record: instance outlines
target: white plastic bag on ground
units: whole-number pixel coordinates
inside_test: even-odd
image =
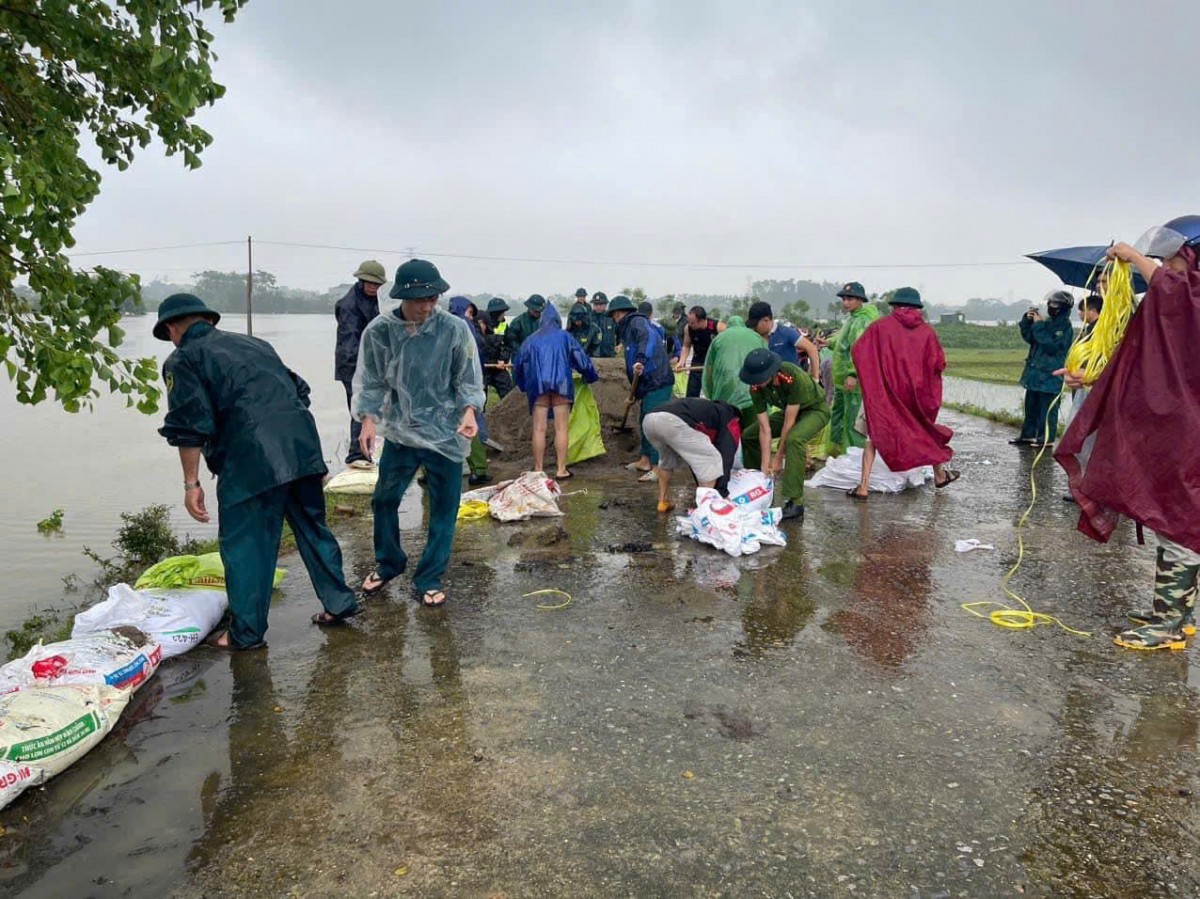
[[[379,477],[379,471],[376,466],[368,469],[352,468],[347,468],[331,478],[324,486],[324,492],[333,493],[366,495],[373,494]]]
[[[544,472],[526,472],[510,483],[504,486],[488,501],[491,515],[501,521],[525,520],[531,517],[554,517],[563,515],[556,504],[561,491],[556,481],[547,477]]]
[[[41,784],[45,778],[45,772],[39,767],[24,764],[0,761],[0,809],[6,807],[27,789]]]
[[[774,486],[773,481],[762,472],[754,469],[736,469],[731,472],[728,487],[729,501],[748,511],[758,511],[771,508]]]
[[[162,660],[162,648],[156,640],[134,627],[124,626],[55,643],[35,646],[23,657],[0,666],[0,694],[31,686],[49,686],[73,684],[105,686],[131,693],[154,674]]]
[[[80,758],[109,733],[128,701],[129,693],[104,686],[85,685],[30,686],[0,697],[0,760],[39,767],[47,780],[60,773]]]
[[[218,624],[228,605],[227,594],[222,590],[207,588],[151,588],[136,590],[125,584],[119,584],[109,589],[107,599],[76,615],[71,637],[78,637],[125,625],[132,626],[146,633],[161,645],[163,659],[177,656],[197,646]]]
[[[826,487],[843,490],[848,490],[860,484],[861,476],[863,449],[851,446],[843,456],[829,459],[821,470],[805,482],[805,487]],[[892,472],[877,453],[868,486],[870,491],[889,493],[899,493],[911,487],[919,487],[934,478],[932,466],[924,466],[901,472]]]
[[[750,510],[721,497],[717,491],[710,488],[698,488],[696,492],[696,506],[687,516],[677,518],[677,533],[718,548],[733,557],[758,552],[763,544],[786,546],[786,536],[779,528],[782,510],[777,508],[771,509]]]

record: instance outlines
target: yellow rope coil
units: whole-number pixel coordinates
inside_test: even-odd
[[[1103,298],[1103,306],[1099,317],[1091,331],[1072,345],[1066,360],[1066,369],[1071,372],[1082,372],[1084,384],[1090,385],[1098,379],[1121,342],[1135,307],[1131,266],[1116,259],[1111,265]]]
[[[997,626],[1012,629],[1030,629],[1044,623],[1054,623],[1069,633],[1083,637],[1091,637],[1091,633],[1071,628],[1054,616],[1034,611],[1027,601],[1009,588],[1009,583],[1023,563],[1025,548],[1022,532],[1037,500],[1037,490],[1034,473],[1046,450],[1046,445],[1054,436],[1049,434],[1049,415],[1042,441],[1043,447],[1038,453],[1030,470],[1031,502],[1016,525],[1018,552],[1017,560],[1004,576],[1000,584],[1006,596],[1020,604],[1018,608],[996,601],[978,601],[961,604],[961,608],[974,616],[987,619]],[[998,608],[987,614],[976,609],[997,605]],[[1051,409],[1061,402],[1061,394],[1052,402]]]
[[[528,593],[523,594],[523,598],[532,597],[542,595],[557,595],[566,597],[565,601],[559,604],[551,605],[537,604],[536,608],[540,610],[558,610],[566,608],[572,601],[571,595],[564,591],[556,589],[542,589]]]

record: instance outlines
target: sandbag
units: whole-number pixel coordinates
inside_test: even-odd
[[[149,588],[138,592],[124,583],[109,588],[107,599],[76,615],[71,637],[80,637],[125,625],[133,626],[160,643],[163,658],[170,658],[186,652],[198,645],[217,626],[229,604],[225,591],[206,588]]]
[[[130,693],[104,686],[69,684],[54,686],[31,686],[0,696],[0,760],[29,764],[41,769],[46,780],[60,773],[80,758],[108,734],[128,702]]]
[[[358,495],[373,495],[379,476],[378,466],[369,469],[347,468],[331,478],[324,486],[324,492]]]
[[[25,764],[0,761],[0,809],[6,807],[27,789],[41,784],[45,778],[45,771],[38,767]]]
[[[728,487],[728,500],[746,511],[755,512],[770,508],[773,500],[774,482],[762,472],[754,469],[741,469],[731,471]]]
[[[219,552],[197,555],[185,555],[166,558],[147,569],[134,584],[134,588],[139,590],[147,588],[214,587],[224,590],[225,584],[225,571]],[[286,575],[285,569],[275,568],[272,587],[278,587]]]
[[[843,490],[848,490],[860,484],[863,450],[857,447],[849,447],[843,455],[827,461],[824,467],[805,482],[805,487],[828,487]],[[911,487],[919,487],[934,478],[932,466],[924,466],[901,472],[892,472],[877,453],[868,486],[870,491],[889,493],[899,493]]]
[[[502,483],[499,490],[489,500],[489,509],[493,517],[501,521],[516,521],[536,517],[552,517],[564,515],[557,507],[557,498],[562,493],[557,483],[542,472],[526,472],[514,481]]]
[[[764,544],[786,546],[787,537],[778,526],[781,520],[782,510],[778,508],[752,509],[734,503],[721,497],[717,491],[710,488],[698,488],[696,492],[696,507],[686,515],[676,519],[676,532],[717,548],[734,557],[758,552]]]
[[[600,411],[590,385],[583,383],[580,377],[575,375],[575,398],[570,412],[568,429],[569,439],[567,457],[568,465],[606,454],[602,437]]]
[[[46,686],[71,684],[104,686],[130,693],[139,687],[154,674],[162,660],[162,649],[158,642],[135,627],[123,626],[54,643],[35,646],[23,657],[0,666],[0,694],[32,686]]]

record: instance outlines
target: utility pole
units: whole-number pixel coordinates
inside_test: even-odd
[[[252,251],[252,239],[249,235],[247,238],[247,256],[248,262],[246,286],[246,320],[247,334],[253,337],[252,312],[253,266]]]

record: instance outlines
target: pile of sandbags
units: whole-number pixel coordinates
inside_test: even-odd
[[[822,469],[805,482],[805,487],[827,487],[847,491],[860,485],[863,449],[851,446],[842,456],[828,460]],[[912,487],[920,487],[934,477],[932,466],[924,466],[901,472],[892,472],[881,457],[877,455],[873,465],[869,483],[869,492],[898,493]]]
[[[58,775],[100,742],[112,729],[134,693],[153,676],[164,659],[180,655],[197,646],[216,627],[228,605],[223,567],[217,553],[169,558],[148,569],[133,587],[121,583],[109,589],[107,599],[76,615],[70,640],[32,647],[25,656],[0,666],[0,810],[26,790]],[[276,569],[276,585],[285,572]]]
[[[695,497],[696,507],[677,519],[677,533],[717,548],[734,557],[758,552],[763,545],[785,546],[788,540],[779,526],[783,510],[770,507],[773,500],[773,482],[758,470],[738,470],[731,475],[727,500],[712,488],[698,488]]]
[[[521,521],[534,517],[561,517],[564,513],[558,508],[557,499],[562,494],[558,483],[543,472],[525,472],[516,479],[503,482],[463,494],[460,500],[459,518],[481,517],[473,512],[480,504],[486,503],[490,516],[502,522]]]

